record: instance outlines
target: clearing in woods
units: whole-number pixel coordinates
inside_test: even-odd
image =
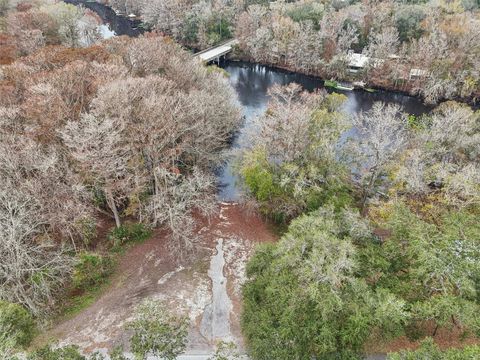
[[[129,335],[124,329],[125,323],[131,318],[133,307],[148,297],[164,300],[172,309],[188,315],[191,322],[188,341],[187,354],[211,353],[217,340],[233,341],[243,348],[239,320],[241,308],[241,285],[245,277],[245,265],[256,243],[276,240],[276,236],[259,216],[250,213],[237,204],[231,203],[220,203],[219,213],[208,221],[204,219],[199,222],[198,232],[202,239],[194,262],[186,263],[178,263],[171,258],[167,249],[168,236],[163,231],[156,231],[153,237],[144,243],[131,247],[121,259],[109,287],[97,301],[72,318],[54,326],[45,337],[60,339],[60,345],[73,344],[79,345],[85,352],[111,348],[115,345],[126,345]]]

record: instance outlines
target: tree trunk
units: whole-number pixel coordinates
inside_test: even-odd
[[[106,199],[107,203],[111,210],[113,214],[115,219],[116,226],[118,229],[121,225],[120,216],[119,218],[118,210],[115,203],[113,196],[110,190],[107,190],[106,193]]]

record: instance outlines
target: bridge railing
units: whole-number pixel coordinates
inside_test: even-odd
[[[195,57],[207,52],[208,52],[216,48],[227,45],[230,43],[234,44],[237,40],[233,38],[225,41],[221,43],[211,47],[198,52],[194,54]]]

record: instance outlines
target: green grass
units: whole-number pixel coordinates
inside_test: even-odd
[[[59,319],[64,320],[71,318],[79,313],[83,310],[92,305],[105,291],[110,285],[110,282],[107,278],[103,283],[95,286],[85,291],[81,294],[73,296],[68,298],[60,314]]]
[[[153,233],[151,229],[142,224],[138,223],[127,223],[118,228],[114,228],[108,233],[107,238],[112,246],[111,251],[114,253],[122,252],[122,251],[126,244],[133,243],[141,243],[145,241],[151,237]]]

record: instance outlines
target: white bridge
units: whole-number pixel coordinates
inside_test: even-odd
[[[224,43],[197,53],[193,56],[198,58],[203,62],[208,63],[212,61],[219,61],[221,57],[227,54],[232,51],[234,45],[238,44],[238,40],[234,39],[228,41]]]

